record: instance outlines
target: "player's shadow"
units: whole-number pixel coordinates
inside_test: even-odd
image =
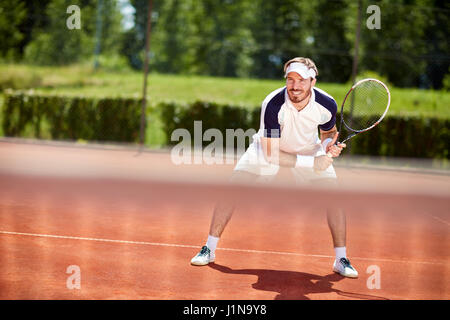
[[[322,276],[301,272],[259,269],[246,269],[234,270],[228,267],[214,263],[212,263],[207,266],[224,273],[233,274],[241,274],[254,275],[258,276],[257,282],[251,285],[254,289],[266,291],[279,292],[274,300],[310,300],[306,295],[317,293],[330,293],[335,292],[336,294],[356,299],[387,300],[386,298],[377,296],[362,294],[346,292],[333,288],[333,284],[346,278],[335,273]]]

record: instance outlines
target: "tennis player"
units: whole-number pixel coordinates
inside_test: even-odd
[[[258,133],[253,136],[253,142],[240,159],[235,167],[231,178],[232,182],[247,182],[270,181],[277,173],[281,166],[290,168],[297,182],[302,183],[322,183],[337,184],[337,178],[332,163],[334,158],[339,156],[345,144],[336,144],[338,133],[335,125],[336,121],[337,105],[334,99],[321,89],[315,87],[318,71],[313,61],[309,58],[297,57],[286,62],[284,66],[286,85],[270,93],[262,103],[260,125]],[[346,254],[346,222],[345,213],[339,209],[327,209],[327,220],[332,236],[335,253],[335,259],[332,270],[346,277],[356,278],[359,274],[351,264]],[[198,254],[191,260],[191,264],[201,266],[215,261],[215,250],[221,235],[233,213],[234,205],[219,203],[215,208],[210,227],[208,239]]]

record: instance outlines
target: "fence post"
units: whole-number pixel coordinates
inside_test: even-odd
[[[352,68],[352,85],[354,85],[356,81],[357,73],[358,72],[359,46],[361,27],[361,6],[362,8],[361,0],[358,0],[357,9],[357,19],[355,40],[354,47],[353,61]],[[354,96],[352,94],[351,100],[349,116],[350,124],[352,121],[354,104],[353,106],[354,101],[353,100]],[[351,142],[350,139],[347,143],[347,153],[351,155]],[[341,117],[343,116],[342,114]]]
[[[142,108],[141,118],[140,131],[140,142],[141,148],[144,143],[145,136],[146,120],[146,111],[147,89],[147,79],[148,69],[149,51],[149,47],[151,27],[152,0],[149,0],[148,12],[147,19],[147,28],[146,35],[145,50],[144,73],[144,82],[143,89]]]

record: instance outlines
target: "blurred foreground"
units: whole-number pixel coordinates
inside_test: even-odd
[[[450,299],[450,288],[447,280],[450,274],[450,179],[448,171],[432,169],[395,168],[343,162],[335,167],[341,182],[341,187],[293,185],[288,171],[281,171],[274,184],[269,186],[231,185],[227,183],[234,165],[173,165],[169,153],[114,146],[80,145],[52,142],[48,144],[3,139],[0,143],[0,249],[0,299],[328,299]],[[347,211],[348,239],[348,254],[361,276],[356,280],[344,279],[331,271],[334,254],[324,211],[331,206],[343,208]],[[192,267],[188,262],[205,241],[213,208],[216,200],[230,200],[239,205],[220,242],[216,255],[216,262],[208,267]],[[74,289],[69,285],[72,278],[68,267],[78,267],[81,273],[80,289]]]

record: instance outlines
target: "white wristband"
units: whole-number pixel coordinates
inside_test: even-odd
[[[314,167],[314,161],[315,157],[313,156],[311,156],[297,155],[296,165],[295,166],[296,168],[301,167]]]
[[[326,151],[328,144],[333,140],[330,138],[326,138],[328,139],[325,139],[322,143],[323,148],[325,152],[326,152]]]

